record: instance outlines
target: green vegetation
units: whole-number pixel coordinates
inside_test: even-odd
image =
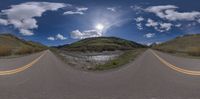
[[[89,38],[78,41],[69,45],[59,46],[55,48],[59,48],[57,49],[62,50],[70,52],[70,51],[75,52],[96,52],[111,51],[115,51],[117,50],[124,51],[124,53],[115,59],[109,61],[104,64],[100,64],[93,67],[88,70],[106,70],[119,67],[128,63],[133,60],[140,54],[145,50],[146,46],[136,43],[135,42],[123,39],[114,37],[95,37],[93,38]]]
[[[126,51],[121,55],[117,58],[113,60],[107,62],[107,63],[100,65],[98,65],[94,68],[91,70],[106,70],[119,67],[120,66],[124,65],[134,60],[135,58],[146,50],[145,48],[139,48],[141,49],[132,50],[128,50]]]
[[[29,41],[24,41],[26,40],[20,39],[18,38],[13,35],[9,34],[0,34],[0,56],[18,55],[28,54],[41,51],[46,49],[48,48],[43,45],[38,43],[37,43]]]
[[[89,38],[81,40],[77,42],[73,43],[69,45],[62,46],[61,48],[62,50],[71,51],[80,51],[84,52],[89,51],[99,52],[106,51],[125,50],[129,50],[137,48],[141,48],[145,47],[145,46],[138,44],[134,42],[123,39],[118,38],[114,37],[97,37],[93,38]]]
[[[180,54],[183,53],[181,54],[186,54],[194,56],[200,56],[200,34],[196,34],[194,35],[187,35],[182,37],[178,37],[174,39],[164,43],[157,45],[153,46],[153,48],[158,50],[170,53],[178,54],[176,53]]]

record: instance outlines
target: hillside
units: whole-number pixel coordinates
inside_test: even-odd
[[[0,56],[5,56],[15,54],[26,54],[40,51],[45,49],[47,48],[43,45],[35,42],[30,41],[26,41],[22,39],[20,39],[13,35],[9,34],[0,34]]]
[[[153,46],[153,48],[163,51],[173,53],[187,53],[191,55],[199,56],[200,54],[200,34],[196,34],[194,35],[187,35],[180,37],[178,37],[174,39],[158,45]]]
[[[144,46],[139,44],[132,41],[129,41],[124,39],[113,37],[96,37],[94,38],[89,38],[81,40],[77,42],[73,43],[72,44],[60,47],[60,49],[68,51],[99,51],[97,52],[106,51],[123,50],[128,50],[138,48],[142,48],[146,46]]]

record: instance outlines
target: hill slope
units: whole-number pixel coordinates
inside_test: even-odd
[[[20,39],[13,35],[9,34],[0,34],[0,56],[4,56],[14,54],[26,54],[40,51],[45,49],[46,47],[44,45],[34,42],[30,41],[26,41],[22,39]]]
[[[197,34],[193,35],[187,35],[180,37],[178,37],[174,39],[158,45],[154,46],[153,48],[167,52],[175,53],[179,52],[180,53],[187,53],[193,55],[200,55],[200,34]]]
[[[72,44],[60,47],[60,49],[66,50],[69,51],[107,51],[122,50],[126,50],[138,48],[142,48],[146,46],[144,46],[139,44],[132,41],[129,41],[124,39],[113,37],[97,37],[93,38],[89,38],[81,40],[77,42],[73,43]]]

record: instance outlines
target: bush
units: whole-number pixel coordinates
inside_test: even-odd
[[[1,44],[0,49],[0,56],[7,56],[12,54],[12,48],[9,46],[4,45],[3,47]]]
[[[29,54],[42,51],[44,50],[44,48],[40,48],[26,47],[22,47],[16,51],[15,54],[19,55],[28,54]]]
[[[200,56],[200,47],[189,47],[191,48],[187,48],[187,51],[189,55],[196,56]]]
[[[22,47],[16,51],[15,54],[21,55],[24,54],[29,54],[34,52],[32,48],[28,47]]]

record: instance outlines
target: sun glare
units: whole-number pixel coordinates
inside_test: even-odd
[[[97,24],[95,27],[96,29],[102,31],[104,29],[104,25],[102,24]]]

